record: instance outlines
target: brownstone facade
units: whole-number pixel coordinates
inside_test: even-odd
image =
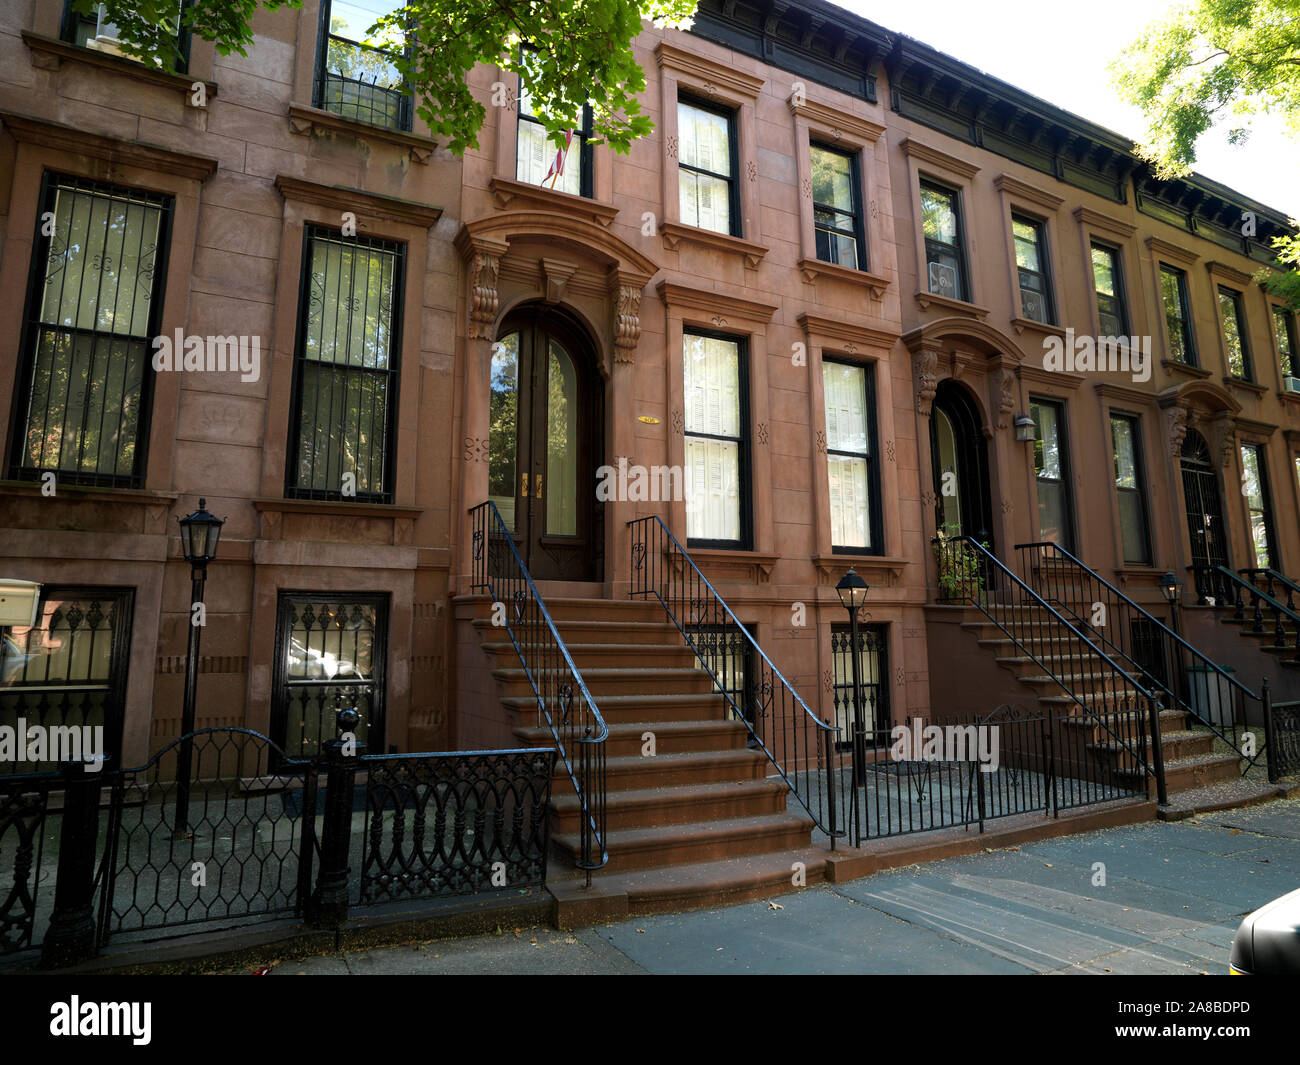
[[[894,720],[997,705],[950,668],[950,631],[928,604],[936,575],[930,542],[944,519],[942,466],[931,452],[935,410],[968,418],[959,447],[985,453],[983,468],[961,474],[965,520],[1001,552],[1029,539],[1065,538],[1078,556],[1140,600],[1164,608],[1155,579],[1194,560],[1180,458],[1189,432],[1208,442],[1232,566],[1253,565],[1250,500],[1243,492],[1243,444],[1266,466],[1274,569],[1300,558],[1296,475],[1300,401],[1280,375],[1278,317],[1252,276],[1283,219],[1206,182],[1150,183],[1119,139],[867,23],[813,2],[781,12],[705,4],[694,34],[646,29],[637,42],[654,132],[624,156],[576,142],[566,165],[584,168],[577,193],[548,187],[520,165],[520,87],[499,69],[478,68],[472,86],[488,113],[477,147],[456,160],[414,119],[408,131],[332,109],[320,88],[320,1],[258,17],[250,56],[221,57],[195,41],[185,74],[165,73],[67,40],[58,4],[4,0],[0,19],[0,406],[9,416],[0,508],[0,577],[134,592],[121,711],[123,759],[132,764],[178,733],[189,602],[175,519],[206,502],[226,523],[208,584],[197,724],[239,724],[290,740],[303,704],[284,673],[285,656],[371,657],[373,750],[513,745],[512,723],[483,682],[474,633],[455,623],[455,597],[469,592],[470,508],[494,495],[494,361],[510,337],[560,337],[573,366],[583,446],[560,490],[539,443],[506,494],[570,491],[555,514],[573,513],[570,543],[541,532],[527,544],[544,595],[626,598],[630,576],[629,520],[657,513],[688,543],[687,499],[598,498],[589,485],[600,467],[688,468],[696,442],[682,359],[696,336],[734,346],[741,369],[737,536],[699,536],[690,553],[815,713],[833,716],[832,629],[846,620],[833,586],[850,564],[873,586],[863,619],[881,627],[880,684]],[[59,463],[50,495],[28,453],[41,328],[42,223],[52,176],[96,190],[139,190],[165,198],[168,240],[155,305],[157,335],[256,336],[263,359],[255,380],[220,370],[150,373],[134,474],[97,480],[79,463]],[[366,347],[328,372],[380,389],[364,372],[384,369],[384,420],[379,472],[353,495],[305,459],[309,411],[302,382],[323,380],[311,357],[318,261],[327,287],[335,231],[348,262],[401,262],[389,286],[326,292],[323,306],[387,299],[382,368]],[[1094,245],[1115,257],[1125,335],[1153,338],[1151,374],[1055,371],[1043,359],[1051,342],[1106,333],[1112,304],[1098,298]],[[854,457],[827,437],[826,365],[869,384],[862,534],[841,538],[847,488],[832,488],[828,464]],[[1146,554],[1127,550],[1113,455],[1112,414],[1126,416],[1139,460]],[[1065,473],[1043,478],[1015,421],[1050,402]],[[1195,354],[1175,358],[1162,301],[1162,264],[1182,272]],[[845,166],[843,230],[855,259],[829,261],[821,168]],[[364,641],[291,647],[306,609],[363,621]],[[1026,306],[1014,221],[1033,223],[1047,313]],[[943,201],[955,216],[955,290],[922,223]],[[1233,373],[1220,290],[1239,293],[1249,373]],[[730,160],[700,165],[698,129],[726,126]],[[704,224],[701,186],[728,194],[729,225]],[[938,107],[936,84],[982,116]]]

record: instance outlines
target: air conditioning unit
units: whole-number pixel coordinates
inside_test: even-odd
[[[1283,375],[1283,382],[1284,390],[1289,392],[1300,393],[1300,377],[1289,375]]]
[[[953,267],[938,263],[930,263],[928,268],[929,272],[929,289],[933,293],[952,298],[957,298],[957,274]]]
[[[124,54],[121,46],[118,27],[108,19],[105,6],[101,4],[98,9],[96,35],[86,43],[86,47],[95,50],[117,55]]]
[[[1021,290],[1023,317],[1045,323],[1047,319],[1045,301],[1042,294],[1031,290]]]
[[[34,582],[8,579],[0,581],[0,626],[9,626],[30,627],[36,624],[42,584]]]

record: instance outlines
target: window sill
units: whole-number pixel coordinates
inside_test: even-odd
[[[926,291],[918,290],[915,294],[916,301],[924,309],[928,309],[932,304],[938,307],[947,309],[971,316],[981,321],[989,315],[989,309],[969,302],[948,297]]]
[[[550,189],[513,179],[494,177],[489,182],[497,207],[503,209],[508,207],[516,200],[551,210],[555,210],[608,228],[620,211],[617,206],[600,202],[588,197],[579,196],[563,191]]]
[[[1295,404],[1300,404],[1300,392],[1293,392],[1285,389],[1278,392],[1279,397],[1284,401]]]
[[[439,145],[432,139],[347,118],[329,111],[291,102],[288,110],[290,131],[296,134],[317,136],[339,134],[372,139],[407,150],[413,163],[427,164]]]
[[[664,247],[670,250],[676,250],[682,242],[700,245],[733,255],[742,255],[747,269],[756,269],[769,250],[766,246],[741,238],[675,222],[663,222],[660,226]]]
[[[1056,325],[1022,317],[1012,317],[1010,321],[1017,334],[1022,334],[1027,330],[1037,333],[1065,338],[1066,332],[1064,328]]]
[[[850,268],[816,259],[805,258],[800,260],[797,265],[802,272],[806,282],[811,283],[822,276],[868,288],[873,299],[877,301],[881,300],[889,284],[889,280],[860,269]]]
[[[766,554],[743,548],[695,548],[688,545],[687,554],[700,566],[723,566],[733,568],[740,567],[751,571],[750,579],[758,583],[768,584],[774,564],[782,557],[777,554]]]
[[[34,55],[33,64],[42,69],[57,70],[64,60],[70,60],[117,73],[134,80],[167,88],[185,95],[190,94],[196,83],[203,83],[207,97],[216,97],[219,87],[214,83],[200,81],[186,74],[168,72],[147,66],[136,60],[78,46],[24,30],[21,37]]]
[[[380,534],[389,542],[369,545],[384,549],[391,547],[410,548],[412,544],[415,520],[423,513],[424,508],[391,504],[360,503],[337,500],[316,500],[262,497],[250,500],[260,516],[258,538],[266,542],[280,540],[334,542],[355,544],[363,542],[356,537],[357,527],[349,522],[379,519],[390,522],[389,532]],[[343,522],[320,521],[329,518],[347,519]]]
[[[56,493],[54,499],[67,501],[104,502],[145,506],[170,506],[180,497],[180,493],[123,488],[117,489],[69,484],[61,484],[56,482]],[[0,480],[0,498],[11,497],[21,498],[44,497],[40,481],[14,480]]]
[[[387,504],[285,498],[271,498],[259,497],[251,500],[257,511],[265,513],[308,513],[317,515],[400,518],[417,518],[426,508]]]
[[[1228,387],[1261,395],[1268,391],[1266,386],[1241,378],[1226,376],[1222,380]]]
[[[810,556],[812,561],[823,583],[828,584],[842,576],[844,571],[850,567],[873,578],[876,583],[884,582],[888,587],[895,587],[901,578],[908,559],[900,557],[834,552]]]
[[[1207,379],[1212,376],[1211,371],[1178,361],[1165,358],[1161,360],[1161,367],[1171,374],[1182,374],[1195,379]]]

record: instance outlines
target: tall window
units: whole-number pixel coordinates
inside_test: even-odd
[[[322,0],[316,87],[314,104],[318,107],[364,123],[402,131],[411,130],[411,98],[405,90],[405,83],[393,64],[393,57],[404,53],[407,46],[404,34],[388,38],[379,47],[365,43],[369,30],[379,18],[404,6],[396,0]]]
[[[1044,224],[1040,221],[1013,214],[1012,225],[1023,317],[1042,323],[1053,323],[1054,317],[1049,275]]]
[[[120,30],[110,19],[104,5],[100,4],[89,14],[74,9],[70,0],[65,0],[60,36],[64,40],[77,46],[114,55],[125,55],[122,47]],[[179,73],[187,72],[191,34],[181,26],[180,10],[170,19],[159,18],[155,24],[161,29],[165,28],[174,36],[178,55],[165,60],[161,57],[155,57],[153,64],[159,67],[167,66]],[[181,7],[189,6],[192,0],[185,0]]]
[[[1191,365],[1196,365],[1186,276],[1183,271],[1161,263],[1160,270],[1161,289],[1168,340],[1168,357],[1174,361]]]
[[[1037,483],[1039,534],[1040,539],[1060,544],[1067,550],[1074,550],[1070,492],[1070,477],[1063,405],[1053,400],[1035,399],[1031,401],[1031,415],[1036,426],[1035,455],[1035,468]]]
[[[35,240],[25,320],[25,369],[14,428],[12,477],[36,479],[42,471],[55,471],[60,481],[114,487],[139,487],[143,479],[151,378],[152,337],[157,336],[171,200],[167,197],[74,178],[46,175],[43,183],[41,221]]]
[[[1242,493],[1247,505],[1249,526],[1255,567],[1279,569],[1279,561],[1276,554],[1266,462],[1262,449],[1258,444],[1243,444],[1240,449],[1243,470]]]
[[[1142,565],[1150,565],[1151,557],[1145,498],[1145,476],[1138,418],[1130,414],[1111,413],[1110,420],[1114,465],[1114,476],[1118,503],[1124,562]]]
[[[748,507],[747,400],[743,362],[744,342],[723,337],[686,333],[683,338],[685,425],[685,486],[688,540],[698,544],[747,545],[749,533]]]
[[[872,456],[874,448],[874,401],[873,376],[869,367],[825,360],[823,370],[832,546],[837,550],[879,552],[878,507]]]
[[[1091,245],[1091,260],[1099,319],[1101,336],[1122,336],[1128,333],[1128,323],[1120,261],[1118,250],[1094,241]]]
[[[1252,379],[1251,362],[1242,300],[1239,292],[1220,286],[1218,294],[1229,374],[1234,377],[1248,380]]]
[[[819,260],[856,269],[865,268],[866,259],[862,228],[859,167],[858,157],[814,144],[810,148],[817,256]]]
[[[740,235],[735,129],[734,116],[729,112],[713,109],[701,104],[683,100],[678,105],[679,171],[680,216],[684,224],[736,236]]]
[[[959,196],[957,192],[923,180],[920,186],[923,231],[926,251],[928,290],[933,293],[960,300],[968,300],[963,252]]]
[[[295,417],[287,487],[289,496],[379,502],[391,502],[401,320],[396,308],[403,288],[404,245],[380,240],[342,237],[336,232],[309,225],[305,234],[303,301],[296,362]]]
[[[1280,368],[1284,376],[1300,376],[1300,369],[1296,362],[1296,341],[1295,316],[1282,307],[1274,305],[1272,309],[1275,336]]]
[[[591,125],[591,110],[584,106],[581,121],[574,123],[571,140],[566,147],[549,139],[546,130],[533,111],[531,98],[521,82],[518,103],[519,113],[516,155],[516,177],[520,181],[556,189],[576,195],[591,196],[591,148],[589,144]]]

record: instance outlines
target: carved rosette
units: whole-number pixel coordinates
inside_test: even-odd
[[[1187,409],[1179,404],[1165,410],[1169,456],[1175,459],[1179,457],[1188,426],[1187,422],[1188,416]]]
[[[914,353],[914,366],[917,386],[916,407],[918,413],[927,417],[931,414],[932,403],[937,390],[938,378],[938,356],[934,350],[925,349]]]

